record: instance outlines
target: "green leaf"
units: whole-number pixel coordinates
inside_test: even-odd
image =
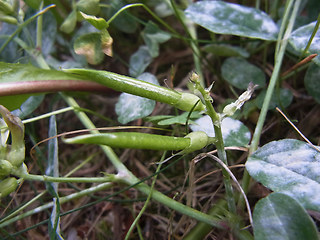
[[[206,52],[211,53],[215,56],[222,56],[227,57],[238,56],[246,58],[249,57],[249,53],[244,49],[240,47],[236,46],[229,45],[225,44],[208,44],[203,47],[203,50]]]
[[[101,34],[97,32],[95,33],[91,33],[82,35],[77,38],[74,43],[74,50],[76,54],[83,55],[86,57],[87,62],[94,65],[98,64],[102,62],[104,58],[104,54],[102,50],[101,43]]]
[[[314,240],[318,239],[317,229],[312,219],[300,204],[292,198],[282,193],[272,193],[267,197],[259,201],[256,205],[253,214],[253,227],[255,239],[264,240],[273,240],[275,239],[280,240],[302,240],[300,239],[308,240]]]
[[[90,23],[92,25],[99,30],[102,30],[108,28],[108,23],[104,20],[106,19],[100,18],[98,18],[94,16],[85,14],[86,13],[81,12],[80,13],[84,19]]]
[[[241,121],[233,119],[233,118],[228,117],[224,119],[223,119],[221,123],[222,134],[224,140],[225,146],[244,146],[248,145],[249,142],[251,137],[251,134],[249,130]],[[211,119],[208,115],[207,115],[195,121],[196,124],[189,125],[193,132],[194,131],[202,131],[206,133],[209,137],[213,137],[215,136],[214,129]]]
[[[3,50],[0,54],[0,59],[3,61],[10,62],[14,62],[21,57],[22,53],[22,52],[18,50],[18,46],[16,42],[12,41],[3,49]],[[14,25],[3,22],[1,25],[0,32],[0,46],[2,46],[6,41],[8,37],[16,31],[17,27]]]
[[[171,38],[171,35],[168,33],[159,29],[159,27],[155,24],[153,22],[149,21],[144,29],[141,34],[148,48],[150,54],[153,59],[159,55],[159,45],[167,41]]]
[[[266,40],[276,40],[278,29],[277,25],[273,21],[267,14],[257,9],[243,6],[236,4],[219,1],[201,1],[190,5],[185,11],[187,17],[196,23],[212,32],[220,34],[228,34],[246,37],[255,38]]]
[[[246,90],[250,82],[255,83],[253,84],[258,85],[258,88],[263,88],[266,84],[265,75],[263,71],[259,68],[245,60],[245,59],[238,57],[232,57],[225,60],[222,66],[221,71],[223,78],[229,83],[235,87],[239,88],[240,89]]]
[[[7,96],[0,96],[0,101],[1,105],[5,106],[5,107],[11,111],[15,110],[19,108],[20,108],[21,104],[22,104],[32,95],[26,94],[19,94],[21,95]],[[1,88],[1,83],[0,86]]]
[[[138,27],[138,23],[136,19],[130,14],[130,9],[127,9],[119,15],[112,21],[111,25],[115,27],[119,30],[126,33],[132,33],[136,32]],[[107,8],[102,8],[102,12],[104,9],[106,17],[104,18],[108,19],[112,17],[115,13],[127,4],[125,1],[121,0],[112,0],[111,3],[111,7],[106,9]]]
[[[115,109],[118,116],[118,121],[123,124],[125,124],[131,121],[145,117],[152,113],[156,103],[154,100],[152,100],[134,95],[126,93],[122,93],[120,96]],[[155,76],[149,73],[144,73],[137,78],[140,79],[140,80],[154,84],[159,85],[159,84]]]
[[[311,64],[308,68],[308,69],[305,75],[304,82],[306,88],[309,95],[310,95],[314,98],[317,103],[320,103],[320,80],[319,82],[320,76],[320,66],[315,64]]]
[[[316,21],[311,23],[303,26],[297,29],[293,32],[292,31],[291,35],[289,39],[289,42],[293,47],[296,50],[302,53],[305,49],[313,32],[316,25]],[[315,54],[313,53],[319,54],[320,50],[320,31],[318,30],[315,35],[309,48],[307,54]],[[318,55],[317,57],[313,58],[313,60],[316,64],[320,65],[320,56]]]
[[[15,64],[0,62],[0,92],[4,91],[8,92],[7,95],[11,94],[10,93],[10,87],[19,86],[21,82],[26,82],[29,86],[34,81],[57,80],[81,80],[72,74],[54,70],[46,70],[34,67],[30,64]],[[1,104],[3,105],[11,111],[20,108],[21,104],[25,102],[32,94],[19,94],[21,95],[7,96],[1,96],[0,99]]]
[[[137,52],[136,52],[130,57],[129,64],[129,72],[130,76],[135,77],[136,77],[142,74],[152,61],[152,56],[151,56],[147,46],[140,46]]]
[[[78,10],[87,14],[92,15],[96,15],[100,12],[100,8],[99,4],[100,0],[81,0],[76,3],[77,10]]]
[[[0,84],[7,83],[28,82],[32,81],[53,80],[80,80],[82,79],[73,74],[61,71],[41,69],[33,66],[30,64],[18,64],[20,63],[15,64],[0,62]]]
[[[41,5],[42,0],[25,0],[24,2],[30,7],[34,9],[39,9],[40,3]]]
[[[269,110],[274,109],[278,106],[284,108],[288,107],[291,103],[293,99],[293,95],[291,91],[288,89],[281,88],[278,90],[276,89],[273,93],[270,103],[268,107]],[[259,94],[254,101],[255,101],[256,106],[261,109],[265,98],[266,92],[266,90],[262,90]]]
[[[37,109],[44,99],[44,95],[37,95],[29,97],[24,103],[23,102],[19,109],[17,109],[12,112],[13,114],[21,119],[23,119],[29,115],[35,110]]]
[[[50,117],[49,124],[49,129],[48,138],[52,137],[54,138],[48,140],[48,153],[47,164],[46,175],[55,177],[59,177],[59,169],[58,148],[58,144],[57,139],[55,136],[57,135],[56,122],[55,115],[54,115]],[[47,182],[46,184],[50,186],[49,192],[53,195],[57,194],[58,183],[56,182]],[[51,192],[52,189],[55,192]]]
[[[174,14],[170,1],[155,0],[151,0],[147,2],[149,3],[148,4],[153,7],[154,10],[159,17],[164,18]]]
[[[46,175],[55,177],[59,177],[59,170],[58,147],[58,142],[55,136],[57,135],[56,120],[55,115],[50,117],[49,124],[49,138],[54,137],[48,141],[48,160],[47,164]],[[49,231],[50,239],[63,239],[60,233],[60,206],[58,192],[58,182],[46,182],[46,187],[48,191],[53,197],[53,207],[50,218],[49,225]]]
[[[42,30],[42,45],[41,50],[42,54],[46,57],[47,56],[51,53],[56,51],[55,46],[54,46],[57,36],[57,24],[56,20],[51,12],[47,12],[43,14],[43,19],[42,24],[43,26],[41,32]],[[37,30],[37,23],[36,21],[32,21],[31,23],[27,25],[27,28],[29,32],[29,34],[23,34],[22,39],[27,42],[30,42],[30,35],[32,40],[31,46],[35,46],[36,44]],[[34,11],[30,16],[34,15]]]
[[[77,22],[77,11],[75,10],[73,10],[64,21],[60,27],[60,29],[61,31],[69,34],[70,33],[74,30]]]
[[[320,153],[306,143],[298,140],[290,139],[281,140],[270,142],[259,149],[250,156],[246,164],[246,168],[251,176],[257,181],[262,183],[265,186],[276,192],[282,192],[294,198],[307,209],[310,210],[320,211],[320,176],[319,172],[320,168]]]

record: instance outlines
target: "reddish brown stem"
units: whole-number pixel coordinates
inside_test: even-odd
[[[51,92],[68,91],[80,91],[91,92],[110,93],[115,91],[95,82],[88,81],[74,80],[40,80],[38,81],[32,81],[16,82],[0,83],[0,96],[5,96],[22,94],[45,93]]]

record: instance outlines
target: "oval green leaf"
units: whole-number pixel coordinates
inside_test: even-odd
[[[256,205],[253,214],[253,227],[255,239],[264,240],[275,240],[273,239],[282,240],[302,240],[300,239],[309,240],[314,240],[318,239],[316,226],[311,218],[301,205],[294,199],[282,193],[272,193],[267,197],[259,201]]]
[[[238,56],[246,58],[249,57],[249,53],[244,49],[240,47],[226,44],[209,44],[205,46],[204,46],[203,50],[206,52],[211,53],[216,56],[220,56],[229,57]]]
[[[292,33],[289,39],[289,43],[293,46],[294,49],[302,53],[305,49],[313,32],[316,25],[316,22],[312,22],[297,29],[293,32]],[[309,48],[307,53],[310,54],[315,54],[313,53],[319,54],[320,50],[320,31],[318,30],[313,38],[312,42]],[[320,56],[318,55],[317,57],[313,58],[313,60],[316,64],[320,65]]]
[[[102,30],[108,28],[108,24],[105,20],[105,19],[98,17],[100,18],[90,15],[88,15],[82,12],[80,12],[81,16],[93,26],[99,30]]]
[[[252,38],[256,38],[266,40],[275,40],[278,32],[278,27],[270,17],[265,13],[257,9],[243,6],[236,4],[219,1],[201,1],[190,5],[185,12],[186,16],[194,22],[214,33],[223,34],[228,34]]]
[[[305,76],[304,81],[305,86],[309,95],[310,95],[314,98],[317,103],[320,103],[320,80],[319,82],[320,76],[320,66],[315,64],[311,64],[308,69]]]
[[[99,2],[101,1],[97,0],[81,0],[76,3],[77,10],[78,10],[90,15],[97,15],[100,11],[100,7]]]
[[[283,140],[270,142],[259,149],[250,156],[246,164],[246,168],[251,176],[257,181],[274,191],[284,193],[294,198],[307,209],[311,210],[320,211],[320,152],[317,151],[308,144],[299,140],[289,139],[285,139]]]
[[[288,89],[281,88],[278,90],[276,89],[273,93],[270,103],[268,107],[269,110],[274,109],[278,106],[282,108],[284,108],[288,107],[291,103],[293,99],[293,95],[291,91]],[[265,98],[266,92],[266,90],[262,90],[259,94],[254,101],[255,101],[256,106],[260,109],[261,109]]]
[[[155,123],[158,125],[162,126],[166,126],[176,124],[185,125],[189,116],[188,124],[195,123],[193,120],[202,117],[202,113],[201,115],[200,112],[196,112],[196,111],[191,113],[189,112],[185,112],[180,115],[176,116],[168,115],[161,115],[146,117],[145,120],[148,121]],[[190,113],[190,117],[189,115]]]
[[[171,35],[168,33],[159,29],[159,27],[155,24],[153,22],[149,21],[146,26],[144,30],[141,33],[142,36],[148,48],[150,54],[153,59],[159,55],[159,45],[167,41],[171,38]]]
[[[153,58],[152,57],[147,46],[140,46],[138,50],[130,57],[129,64],[129,72],[130,76],[135,77],[136,77],[142,74],[152,61]]]
[[[130,9],[127,9],[124,11],[115,18],[114,18],[110,24],[115,27],[119,30],[123,32],[128,34],[136,32],[139,25],[137,19],[131,14],[130,13]],[[109,4],[110,4],[110,7],[106,8],[101,8],[101,12],[103,16],[105,19],[109,19],[121,9],[127,5],[127,2],[123,0],[111,0]]]
[[[263,88],[266,84],[265,75],[263,71],[254,65],[250,63],[244,59],[240,57],[231,57],[227,59],[226,59],[223,64],[221,70],[223,78],[229,83],[235,87],[239,88],[240,89],[246,90],[250,82],[255,83],[253,84],[258,85],[258,88]]]
[[[102,50],[101,41],[101,34],[97,32],[86,34],[85,34],[77,38],[74,43],[74,50],[76,54],[83,55],[86,57],[87,62],[94,65],[98,64],[102,62],[104,58],[104,54]]]
[[[138,96],[126,93],[122,93],[119,98],[118,102],[117,102],[115,110],[118,116],[118,121],[123,124],[125,124],[131,121],[141,118],[145,117],[151,114],[154,109],[156,102],[152,100]],[[159,85],[158,81],[155,76],[149,73],[144,73],[138,77],[138,79],[147,82],[154,84]]]
[[[241,121],[228,117],[224,119],[223,119],[221,124],[222,132],[223,137],[225,146],[244,146],[248,145],[249,142],[251,137],[251,134],[249,130]],[[194,131],[202,131],[206,133],[209,137],[213,137],[215,136],[214,129],[211,119],[208,115],[207,115],[195,121],[195,124],[189,125],[193,132]]]

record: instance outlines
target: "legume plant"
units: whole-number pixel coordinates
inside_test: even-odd
[[[317,0],[255,1],[255,5],[225,1],[120,1],[110,0],[36,1],[0,0],[0,96],[1,132],[0,159],[1,239],[27,239],[38,236],[52,239],[77,238],[102,239],[318,239],[318,213],[320,209],[320,167],[319,130],[313,122],[309,136],[304,136],[285,115],[294,113],[295,106],[309,101],[318,108],[320,103],[319,66],[319,16],[320,5]],[[294,140],[286,136],[291,124],[298,133]],[[305,141],[297,140],[299,133]]]

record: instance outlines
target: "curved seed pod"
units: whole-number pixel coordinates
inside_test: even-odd
[[[166,136],[151,134],[135,132],[116,132],[112,133],[108,133],[92,134],[83,135],[72,138],[64,139],[65,143],[75,144],[94,144],[107,145],[111,147],[122,148],[142,149],[159,150],[181,150],[187,148],[190,144],[190,139],[187,138]]]
[[[201,149],[209,144],[214,142],[216,138],[209,138],[205,132],[200,131],[198,132],[192,132],[184,137],[174,137],[143,133],[135,132],[119,132],[111,133],[89,134],[78,136],[73,138],[63,139],[65,143],[74,144],[93,144],[106,145],[111,147],[124,148],[140,149],[161,150],[182,150],[180,154],[189,153]]]
[[[189,93],[183,93],[170,89],[133,78],[106,71],[91,70],[83,69],[67,69],[66,72],[69,72],[84,80],[88,80],[92,81],[97,82],[110,88],[115,90],[128,93],[172,105],[184,111],[190,111],[195,104],[199,99],[197,96]],[[195,108],[194,111],[200,111],[205,110],[205,106],[200,101]]]
[[[10,194],[11,192],[15,191],[18,186],[19,182],[16,178],[12,177],[4,179],[0,183],[0,198],[4,197]]]
[[[10,175],[11,172],[13,168],[12,164],[10,162],[6,160],[0,160],[0,179],[1,179],[9,175]]]

